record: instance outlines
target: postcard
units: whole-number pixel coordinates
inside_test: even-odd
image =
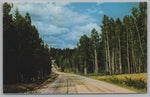
[[[3,5],[3,93],[5,94],[9,93],[38,94],[87,94],[128,93],[132,94],[139,93],[147,93],[147,2],[4,2]]]

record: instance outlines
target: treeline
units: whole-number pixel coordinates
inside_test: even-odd
[[[102,30],[102,41],[104,45],[105,49],[105,56],[106,60],[105,64],[106,72],[109,72],[110,74],[119,73],[130,73],[143,72],[147,72],[147,4],[145,3],[140,3],[139,6],[139,8],[133,8],[132,11],[132,15],[130,16],[128,15],[123,17],[123,23],[118,17],[115,22],[113,18],[108,18],[105,14],[103,20],[102,22],[104,24],[101,26]]]
[[[28,12],[25,16],[24,18],[19,12],[17,8],[15,14],[15,15],[10,14],[10,11],[13,6],[13,4],[4,3],[3,6],[3,82],[6,83],[10,83],[27,82],[31,82],[41,80],[45,80],[43,79],[47,78],[51,71],[51,65],[50,54],[48,46],[44,44],[43,40],[39,37],[39,35],[38,31],[35,26],[31,24],[31,18]]]
[[[100,42],[101,40],[98,33],[94,28],[91,33],[91,37],[89,37],[86,35],[81,36],[81,37],[77,45],[77,48],[73,49],[69,49],[69,48],[64,49],[50,48],[50,54],[52,55],[52,59],[53,59],[57,60],[54,62],[60,67],[63,72],[71,72],[87,74],[88,73],[96,73],[96,74],[100,72],[100,73],[104,73],[105,68],[104,57],[105,57],[103,53],[104,53],[102,49],[100,49],[104,47],[103,46],[101,42]]]
[[[97,73],[113,74],[134,73],[148,72],[147,71],[147,3],[143,2],[144,3],[139,3],[139,7],[137,9],[136,7],[132,8],[132,15],[130,15],[124,16],[123,21],[121,21],[118,17],[115,21],[113,18],[109,18],[108,16],[104,15],[102,22],[100,36],[98,33],[94,28],[91,32],[91,36],[89,37],[85,35],[81,36],[77,45],[77,48],[73,49],[74,50],[68,49],[62,49],[64,50],[52,48],[51,49],[50,53],[55,52],[55,54],[52,58],[56,59],[56,63],[61,67],[62,71],[68,72],[85,73],[83,74],[92,73],[99,74]]]
[[[52,61],[53,59],[57,61],[54,62],[59,66],[57,67],[60,67],[62,71],[68,72],[72,72],[74,66],[73,66],[71,57],[75,51],[74,49],[70,49],[68,48],[64,49],[50,48],[50,53]]]

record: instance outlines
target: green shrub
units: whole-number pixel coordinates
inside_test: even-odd
[[[119,83],[119,80],[116,78],[110,78],[109,80],[114,83]]]
[[[129,86],[133,86],[134,88],[141,89],[147,88],[146,83],[145,84],[144,80],[140,79],[138,80],[136,80],[129,78],[126,77],[125,84],[125,85]]]
[[[133,86],[134,82],[135,81],[130,78],[124,77],[126,78],[125,83],[127,86]]]
[[[119,80],[119,79],[115,77],[113,78],[108,79],[110,80],[110,82],[118,84],[123,84],[125,82],[123,80]]]
[[[146,82],[145,84],[144,80],[140,79],[141,80],[136,80],[133,86],[134,87],[138,89],[142,89],[146,88]]]

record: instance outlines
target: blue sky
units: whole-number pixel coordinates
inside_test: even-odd
[[[125,15],[131,15],[132,9],[132,7],[138,7],[138,2],[127,2],[129,3],[121,2],[120,3],[114,2],[106,2],[108,3],[100,2],[87,2],[89,3],[83,2],[69,2],[65,3],[61,2],[60,3],[52,2],[46,2],[42,3],[14,3],[14,7],[11,11],[12,14],[16,13],[15,12],[16,7],[18,8],[20,13],[24,16],[28,11],[30,15],[32,20],[32,24],[36,26],[39,32],[40,36],[44,41],[44,43],[47,43],[50,47],[61,48],[74,48],[79,40],[80,37],[85,34],[90,37],[91,30],[94,28],[99,32],[97,33],[101,33],[101,29],[100,27],[104,14],[115,19],[119,17],[122,20]]]

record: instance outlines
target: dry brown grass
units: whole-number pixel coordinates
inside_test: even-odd
[[[147,73],[140,73],[138,74],[128,74],[114,75],[99,76],[90,76],[90,78],[93,78],[99,80],[108,82],[120,85],[120,86],[124,86],[131,87],[137,90],[141,90],[141,92],[146,92],[147,90]]]
[[[91,78],[93,78],[101,80],[105,80],[113,78],[117,78],[119,80],[124,80],[127,78],[125,77],[130,78],[134,80],[140,80],[140,79],[144,80],[145,83],[147,83],[147,73],[141,73],[139,74],[128,74],[114,75],[100,76],[91,76]]]

